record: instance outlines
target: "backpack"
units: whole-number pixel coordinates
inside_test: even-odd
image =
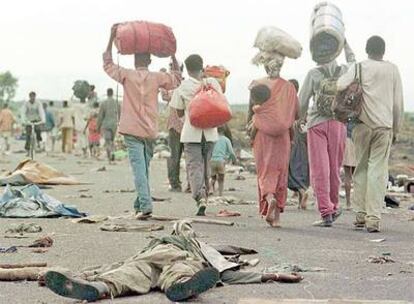
[[[333,106],[337,93],[337,81],[340,75],[341,67],[337,66],[333,75],[330,75],[328,71],[321,67],[317,68],[324,78],[320,81],[319,89],[316,95],[316,107],[318,112],[321,116],[334,117]]]
[[[361,63],[355,65],[355,72],[354,81],[343,91],[338,93],[336,97],[335,102],[334,108],[335,118],[339,121],[344,123],[355,120],[359,117],[362,109],[363,98],[362,81],[362,72]]]

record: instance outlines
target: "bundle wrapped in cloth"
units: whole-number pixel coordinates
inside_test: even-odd
[[[289,58],[296,59],[301,56],[302,48],[301,44],[287,33],[280,29],[272,26],[271,26],[261,28],[258,33],[255,41],[254,46],[260,50],[259,54],[256,57],[260,56],[260,53],[278,53],[283,56]]]
[[[216,79],[219,83],[222,89],[223,93],[225,92],[226,88],[226,80],[230,73],[225,67],[221,65],[219,66],[213,66],[207,65],[204,71],[204,76],[207,77],[211,77]]]
[[[158,57],[168,57],[176,54],[176,39],[171,28],[162,24],[143,21],[134,21],[132,22],[126,22],[118,25],[115,40],[115,44],[119,52],[124,55],[128,54],[143,53],[149,53]]]

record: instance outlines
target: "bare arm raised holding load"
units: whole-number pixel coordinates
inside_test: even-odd
[[[151,30],[162,28],[170,29],[164,26],[145,22],[134,22],[113,25],[106,51],[103,55],[103,63],[105,72],[112,78],[123,85],[124,94],[119,125],[119,131],[124,137],[125,143],[128,149],[129,157],[134,176],[136,190],[138,195],[133,205],[138,219],[145,219],[151,216],[153,208],[149,184],[149,167],[153,152],[153,144],[158,132],[158,94],[160,89],[172,90],[179,85],[181,78],[179,67],[174,56],[175,48],[173,48],[172,53],[164,52],[160,49],[155,50],[151,40]],[[171,54],[172,60],[172,73],[152,72],[148,70],[151,60],[151,52],[164,57]],[[122,54],[134,54],[135,62],[135,69],[127,69],[115,64],[112,59],[112,46],[114,41]],[[134,31],[125,31],[131,27],[135,27]],[[147,31],[147,35],[138,35],[144,31]],[[171,39],[167,35],[165,39]],[[131,40],[135,44],[130,44]]]

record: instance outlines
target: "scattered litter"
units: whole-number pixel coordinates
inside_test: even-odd
[[[43,237],[34,241],[35,242],[27,247],[31,248],[39,248],[50,247],[52,246],[54,242],[52,238],[48,236],[44,237]]]
[[[216,250],[223,255],[245,255],[256,254],[258,253],[255,249],[237,246],[224,244],[214,244],[209,246],[213,247]]]
[[[232,174],[236,173],[239,174],[244,171],[244,168],[240,166],[236,166],[228,165],[227,167],[226,165],[226,170],[225,170],[227,174]]]
[[[16,246],[12,246],[10,247],[0,247],[0,253],[15,253],[17,252],[17,248]]]
[[[242,181],[246,180],[246,177],[245,177],[241,175],[237,175],[235,179],[236,180]]]
[[[387,239],[372,239],[374,240],[370,240],[370,242],[379,243],[383,242]]]
[[[91,190],[89,189],[79,189],[78,192],[88,192]]]
[[[102,192],[107,193],[133,193],[136,191],[133,189],[119,189],[117,190],[105,190]]]
[[[153,158],[156,159],[166,159],[170,158],[171,154],[169,151],[159,151],[161,152],[154,153],[154,154]]]
[[[17,235],[5,235],[4,238],[15,239],[22,239],[29,238],[28,236],[19,234]]]
[[[287,263],[285,264],[277,264],[274,266],[267,268],[265,268],[265,273],[279,273],[288,272],[286,273],[295,272],[324,272],[328,270],[326,268],[316,267],[308,267],[295,264],[291,264]]]
[[[42,192],[37,185],[29,185],[20,189],[14,188],[9,185],[8,184],[3,194],[0,197],[0,217],[21,218],[31,218],[54,217],[64,216],[71,217],[82,217],[87,215],[79,212],[74,206],[66,205],[54,198]]]
[[[104,166],[90,170],[93,172],[103,172],[107,171],[106,166]]]
[[[152,201],[155,202],[168,202],[172,200],[172,198],[168,197],[167,198],[159,197],[152,196]]]
[[[239,158],[242,160],[249,160],[254,158],[253,154],[250,153],[243,149],[240,152]]]
[[[223,196],[221,197],[210,197],[208,201],[209,205],[245,205],[252,204],[252,202],[237,198],[233,196]]]
[[[400,204],[400,201],[395,197],[388,195],[386,195],[385,198],[386,207],[393,208],[399,208]]]
[[[239,212],[231,211],[224,209],[222,210],[220,210],[216,216],[219,217],[234,217],[241,216],[241,214]]]
[[[395,263],[395,261],[391,258],[388,256],[381,256],[377,257],[375,256],[371,256],[368,258],[368,262],[371,263],[380,264],[391,263]]]
[[[107,223],[109,224],[105,224],[100,227],[100,230],[110,232],[148,232],[164,230],[164,226],[162,225],[150,224],[152,225],[138,225],[118,224],[113,224]]]
[[[82,194],[78,197],[81,198],[89,198],[87,199],[92,198],[94,197],[92,195]]]
[[[73,219],[72,222],[74,223],[91,224],[100,223],[105,221],[108,220],[108,216],[100,215],[91,215],[83,218]]]
[[[256,259],[249,260],[248,263],[249,266],[253,267],[257,266],[260,262],[260,260],[256,258]]]
[[[21,234],[26,233],[37,233],[42,231],[42,227],[34,223],[28,223],[30,224],[22,223],[20,224],[13,224],[4,232],[9,233],[17,233]]]
[[[412,205],[411,205],[408,209],[412,211],[414,211],[414,204]]]
[[[409,266],[414,266],[414,261],[411,261],[407,263]]]
[[[38,249],[34,249],[30,252],[34,253],[38,253],[42,254],[48,252],[48,249],[46,248],[36,248]]]

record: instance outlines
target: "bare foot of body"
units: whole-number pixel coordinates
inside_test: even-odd
[[[273,226],[275,211],[277,209],[276,205],[276,201],[272,196],[270,199],[269,195],[266,199],[268,203],[268,209],[267,214],[265,219],[268,224],[273,227]]]
[[[299,203],[300,209],[305,210],[307,209],[307,205],[308,197],[309,196],[308,192],[304,190],[300,190],[299,201]]]
[[[274,212],[274,217],[273,221],[271,225],[274,228],[279,228],[281,227],[280,222],[280,211],[279,207],[276,206]]]

